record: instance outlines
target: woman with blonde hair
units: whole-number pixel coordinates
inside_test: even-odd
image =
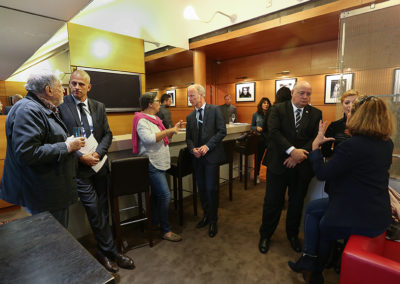
[[[384,101],[376,97],[358,97],[354,102],[351,115],[347,123],[347,128],[351,138],[344,141],[338,146],[329,161],[324,162],[320,147],[323,143],[334,140],[324,136],[326,123],[320,122],[319,132],[312,144],[312,151],[309,156],[316,176],[319,180],[325,180],[330,183],[329,192],[329,199],[321,199],[310,202],[308,207],[326,206],[326,210],[322,217],[309,214],[305,221],[305,237],[306,241],[301,258],[296,263],[289,262],[290,268],[296,272],[302,272],[307,283],[323,283],[323,268],[329,254],[332,241],[339,239],[346,239],[352,234],[375,237],[383,233],[391,223],[391,209],[388,191],[389,169],[392,162],[393,143],[390,137],[394,129],[392,116]]]

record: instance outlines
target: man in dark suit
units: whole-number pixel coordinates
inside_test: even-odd
[[[18,94],[16,94],[12,96],[12,105],[10,106],[6,106],[4,110],[4,115],[7,115],[11,109],[13,105],[14,105],[20,100],[23,98],[22,95]]]
[[[276,104],[272,108],[268,120],[268,128],[270,137],[270,141],[264,163],[267,165],[267,176],[266,193],[264,201],[262,223],[260,230],[260,236],[259,249],[261,253],[265,253],[269,250],[270,239],[278,225],[284,202],[286,189],[288,186],[289,200],[286,221],[286,232],[292,248],[297,252],[301,252],[301,246],[298,236],[299,228],[302,212],[304,198],[313,173],[311,166],[307,158],[309,151],[311,151],[312,143],[318,132],[319,121],[323,118],[321,111],[309,105],[312,90],[311,86],[308,82],[302,81],[297,83],[292,92],[292,100]]]
[[[219,106],[222,114],[224,118],[225,124],[229,124],[231,122],[237,122],[237,111],[236,106],[232,105],[231,102],[231,98],[229,94],[228,94],[224,96],[225,104]],[[232,117],[233,119],[233,121],[232,121]],[[234,114],[234,118],[233,116]]]
[[[121,254],[117,251],[109,224],[109,213],[107,193],[108,187],[109,170],[106,161],[97,173],[91,168],[100,162],[106,154],[112,142],[112,133],[109,127],[104,104],[86,97],[91,88],[89,75],[84,70],[76,70],[71,75],[69,86],[71,90],[71,95],[65,97],[64,102],[59,108],[61,117],[67,127],[70,134],[74,134],[73,127],[83,127],[86,138],[89,138],[92,134],[99,145],[93,153],[85,153],[77,152],[79,159],[77,176],[78,194],[82,203],[84,206],[93,232],[98,244],[97,258],[110,272],[118,272],[118,266],[123,268],[132,269],[135,267],[132,259],[127,256]]]
[[[189,150],[193,155],[193,164],[200,198],[204,214],[202,220],[197,224],[196,228],[201,228],[209,224],[209,235],[212,239],[217,233],[217,229],[218,207],[217,200],[216,175],[220,162],[224,160],[225,156],[222,141],[226,134],[226,128],[224,120],[220,110],[218,106],[206,104],[205,99],[205,90],[203,86],[195,84],[188,87],[188,94],[189,100],[196,109],[187,116],[187,121],[186,142]]]

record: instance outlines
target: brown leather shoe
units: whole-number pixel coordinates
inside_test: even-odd
[[[115,259],[114,259],[118,266],[125,269],[134,269],[135,267],[135,265],[133,259],[128,256],[118,253],[115,257]]]
[[[100,263],[109,271],[113,273],[119,272],[118,271],[119,269],[116,263],[112,261],[108,258],[105,256],[98,256],[97,258]]]

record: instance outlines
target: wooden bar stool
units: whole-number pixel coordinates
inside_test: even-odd
[[[173,177],[174,191],[174,200],[175,208],[178,208],[179,221],[180,225],[183,225],[183,191],[184,191],[182,182],[182,178],[192,173],[192,180],[193,186],[192,191],[187,192],[192,192],[193,196],[193,204],[194,216],[197,216],[197,193],[195,176],[193,173],[192,158],[189,151],[186,147],[179,150],[179,157],[171,157],[171,168],[165,172]]]
[[[148,241],[145,245],[153,246],[151,216],[151,209],[149,191],[149,172],[148,174],[149,161],[147,157],[137,156],[133,156],[131,157],[111,160],[111,187],[109,192],[110,197],[112,220],[113,229],[117,247],[121,253],[125,250],[122,240],[121,233],[121,226],[125,226],[133,223],[146,222]],[[126,195],[132,195],[137,193],[138,197],[138,206],[134,206],[122,209],[119,208],[118,197]],[[131,210],[139,207],[139,217],[134,219],[129,219],[121,222],[120,217],[120,212],[127,210]],[[142,204],[142,193],[145,193],[145,201],[146,207],[143,211]]]
[[[229,169],[228,178],[227,180],[229,184],[229,200],[232,201],[232,197],[233,179],[233,155],[236,143],[236,140],[224,140],[223,143],[225,153],[226,157],[225,161],[224,161],[219,165],[229,164]],[[221,179],[219,170],[218,169],[217,176],[217,188],[219,193],[219,186],[220,188],[219,180]],[[227,179],[222,179],[225,180]]]
[[[239,165],[239,173],[240,181],[242,181],[242,177],[243,165],[242,159],[243,155],[245,159],[244,166],[244,189],[247,190],[248,170],[249,169],[248,162],[248,157],[251,155],[255,155],[255,159],[256,161],[258,142],[259,136],[251,132],[250,131],[246,137],[245,137],[243,141],[239,141],[236,145],[234,150],[240,154]],[[256,174],[254,169],[254,185],[256,185]]]

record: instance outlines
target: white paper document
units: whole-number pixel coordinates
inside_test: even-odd
[[[98,144],[96,140],[93,135],[92,133],[85,141],[85,146],[80,149],[80,152],[83,154],[88,154],[96,151]],[[105,156],[94,166],[92,166],[92,168],[96,173],[101,169],[105,162],[107,158],[107,155],[103,155]]]

